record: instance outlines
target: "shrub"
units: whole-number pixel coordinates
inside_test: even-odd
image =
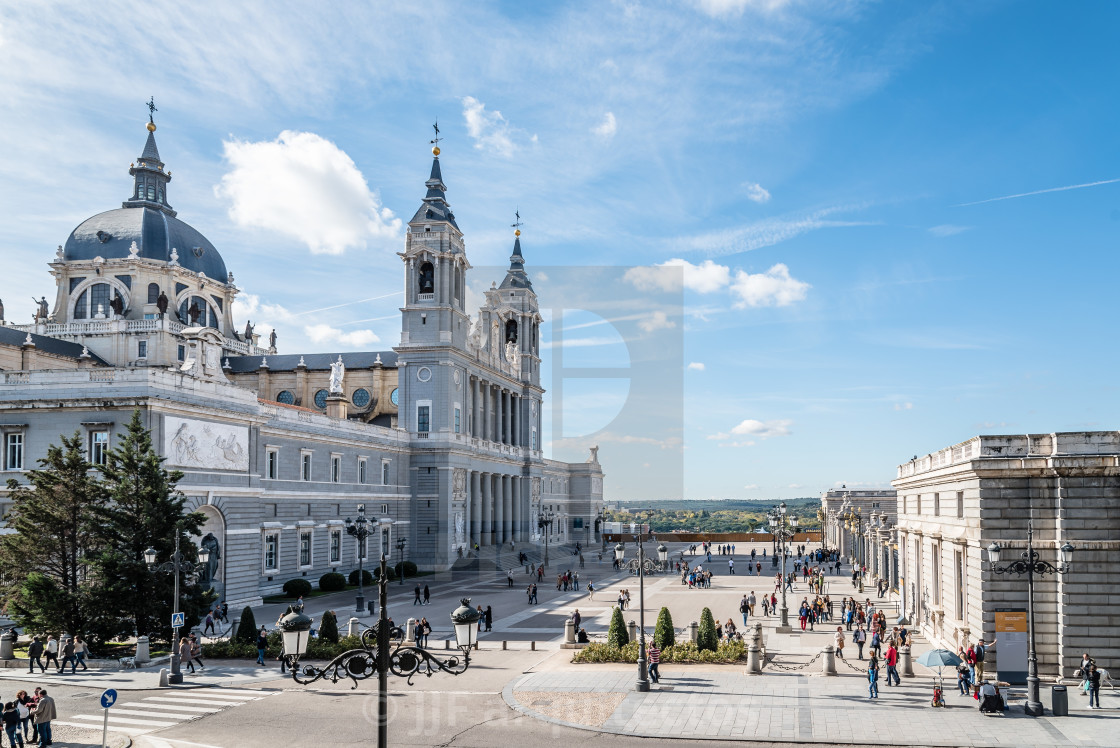
[[[323,591],[340,591],[345,589],[347,583],[347,579],[343,574],[336,572],[329,572],[320,577],[319,582],[319,589]]]
[[[375,581],[373,574],[371,574],[369,570],[363,569],[362,572],[362,584],[365,586],[372,586]],[[358,584],[358,570],[355,569],[349,574],[348,581],[350,585],[355,586]]]
[[[735,641],[720,644],[715,651],[700,651],[694,643],[687,641],[662,650],[661,658],[663,662],[676,663],[734,663],[745,658],[745,646],[743,642]],[[632,642],[620,648],[609,643],[593,642],[577,652],[571,660],[576,663],[633,663],[637,661],[639,646],[637,642]]]
[[[621,609],[615,606],[608,630],[607,640],[607,644],[616,648],[621,649],[629,643],[629,635],[623,617]]]
[[[252,643],[255,642],[258,630],[253,612],[250,607],[246,606],[242,612],[238,629],[235,635],[235,639],[240,642]]]
[[[654,642],[660,649],[664,650],[674,646],[675,640],[673,623],[670,612],[667,607],[662,607],[657,618],[654,635]]]
[[[702,611],[698,634],[697,644],[697,648],[702,651],[716,651],[718,646],[718,639],[716,635],[714,619],[712,614],[709,608],[705,607]]]
[[[337,617],[333,611],[328,610],[323,614],[319,630],[319,638],[334,643],[339,642],[339,633],[337,623]]]
[[[303,578],[293,578],[284,583],[283,588],[284,593],[289,597],[296,598],[308,595],[312,592],[313,587],[309,581]]]
[[[410,576],[415,577],[418,570],[416,564],[410,561],[404,561],[399,563],[393,568],[393,572],[398,575],[401,574],[402,566],[403,568],[405,578]]]

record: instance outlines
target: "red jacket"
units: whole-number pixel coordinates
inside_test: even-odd
[[[897,649],[892,644],[886,652],[885,661],[887,665],[893,667],[897,665],[898,655]]]

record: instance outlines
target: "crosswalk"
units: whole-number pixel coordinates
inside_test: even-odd
[[[131,701],[121,700],[109,710],[108,731],[116,733],[125,733],[135,736],[170,727],[273,695],[281,691],[257,690],[211,687],[162,691],[157,695]],[[101,709],[92,713],[73,715],[64,720],[57,720],[52,724],[97,730],[102,729],[104,714]]]

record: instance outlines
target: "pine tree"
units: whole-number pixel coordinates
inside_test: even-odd
[[[654,641],[659,648],[664,649],[672,647],[675,643],[675,638],[673,622],[670,612],[667,607],[662,607],[657,618],[654,635]]]
[[[205,518],[201,513],[184,513],[186,498],[175,489],[183,473],[163,469],[163,459],[154,451],[150,431],[144,427],[140,412],[136,409],[117,447],[107,453],[106,464],[100,468],[111,503],[100,510],[107,545],[94,561],[100,580],[101,594],[106,596],[105,620],[115,627],[117,636],[157,633],[166,639],[170,638],[174,582],[173,574],[149,570],[142,555],[149,546],[157,551],[157,564],[171,561],[175,550],[175,537],[179,535],[179,549],[185,561],[197,564],[197,548],[190,535],[198,535]],[[180,610],[186,614],[188,627],[199,620],[211,603],[213,595],[200,589],[190,575],[182,574],[180,581]]]
[[[700,651],[716,651],[718,647],[718,640],[716,635],[714,619],[712,614],[709,608],[705,607],[702,611],[698,633],[697,646]]]
[[[623,617],[621,609],[615,606],[609,626],[607,638],[608,645],[612,645],[621,649],[629,643],[629,635]]]
[[[27,486],[10,479],[7,484],[13,504],[4,519],[13,533],[0,536],[0,592],[6,599],[9,614],[31,632],[81,632],[95,642],[99,633],[92,627],[96,619],[88,609],[88,603],[98,595],[90,590],[89,559],[103,543],[98,518],[106,500],[104,491],[86,459],[82,436],[76,432],[72,437],[61,436],[61,445],[50,445],[38,469],[29,471]]]
[[[242,612],[238,628],[235,634],[235,639],[239,641],[254,643],[258,633],[258,629],[255,622],[255,617],[250,607],[246,606]]]

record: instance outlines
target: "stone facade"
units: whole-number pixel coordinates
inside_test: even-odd
[[[168,466],[185,473],[179,488],[207,519],[202,535],[217,548],[214,585],[230,605],[253,604],[295,576],[315,582],[325,572],[356,569],[359,549],[343,528],[360,504],[381,529],[367,541],[365,558],[375,560],[383,552],[396,564],[396,541],[407,538],[403,557],[423,569],[446,569],[472,547],[513,542],[542,542],[536,517],[544,511],[556,513],[550,542],[592,541],[595,518],[601,514],[604,476],[594,448],[587,462],[572,464],[545,459],[541,443],[540,314],[516,233],[510,269],[501,283],[493,283],[475,319],[466,313],[466,246],[447,201],[437,152],[421,207],[410,222],[401,257],[406,270],[401,342],[393,351],[278,355],[274,336],[264,344],[248,324],[239,332],[231,314],[237,289],[214,245],[179,219],[166,200],[170,173],[163,170],[151,122],[144,153],[130,171],[135,187],[121,208],[99,214],[79,225],[49,264],[58,288],[53,311],[44,299],[30,325],[0,324],[0,432],[4,449],[0,478],[22,480],[60,434],[83,433],[92,462],[99,462],[138,408]],[[0,487],[0,512],[8,505],[8,490]]]
[[[887,579],[894,589],[898,583],[898,560],[897,547],[893,542],[893,527],[897,521],[896,492],[892,490],[851,490],[843,488],[828,490],[821,495],[821,515],[827,547],[837,550],[846,558],[866,566],[871,580]]]
[[[900,465],[897,474],[899,544],[901,551],[904,610],[932,641],[951,649],[978,638],[998,640],[997,611],[1027,609],[1026,577],[995,574],[988,560],[987,547],[996,541],[1004,548],[1001,565],[1017,559],[1026,547],[1028,520],[1034,525],[1034,547],[1041,560],[1058,566],[1058,548],[1069,541],[1076,549],[1069,573],[1035,576],[1035,634],[1040,676],[1070,676],[1085,650],[1104,663],[1115,662],[1120,655],[1120,601],[1109,593],[1120,581],[1120,570],[1113,565],[1120,542],[1120,432],[1110,431],[978,437]],[[1005,670],[1023,671],[1023,662],[1004,662]],[[992,652],[999,669],[999,644]]]

